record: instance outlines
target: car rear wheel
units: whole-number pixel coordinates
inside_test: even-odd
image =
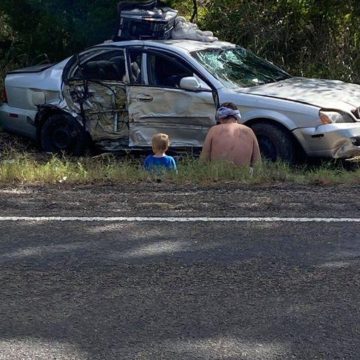
[[[44,151],[54,153],[65,153],[78,156],[84,153],[86,146],[86,135],[80,124],[74,118],[69,115],[63,114],[54,114],[47,119],[41,129],[41,146]]]
[[[278,161],[283,161],[291,164],[295,162],[296,154],[294,141],[293,140],[288,132],[280,127],[273,124],[261,122],[253,125],[252,124],[252,128],[257,137],[261,153],[263,157],[273,162]]]

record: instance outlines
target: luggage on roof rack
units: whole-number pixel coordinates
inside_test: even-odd
[[[156,0],[146,0],[141,2],[137,2],[121,1],[118,6],[119,21],[117,31],[114,38],[114,41],[120,40],[149,39],[168,39],[171,37],[171,33],[175,25],[175,19],[177,16],[177,11],[167,7],[157,7],[158,1]]]

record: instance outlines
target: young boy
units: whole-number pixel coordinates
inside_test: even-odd
[[[170,143],[168,135],[161,133],[157,133],[152,138],[152,149],[155,155],[149,155],[145,160],[144,166],[147,171],[156,172],[160,171],[165,170],[177,171],[176,163],[173,157],[166,155],[166,151],[168,150]]]

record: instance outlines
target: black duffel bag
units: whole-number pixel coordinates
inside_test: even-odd
[[[171,32],[175,25],[175,19],[177,15],[177,11],[167,7],[159,6],[158,0],[147,0],[139,2],[121,1],[118,5],[118,15],[119,13],[118,27],[113,41],[125,40],[144,39],[169,39],[171,35]]]

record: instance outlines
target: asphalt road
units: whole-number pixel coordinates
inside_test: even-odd
[[[13,360],[154,359],[359,359],[360,337],[360,260],[360,223],[283,223],[279,222],[209,223],[118,222],[0,221],[0,358]],[[249,189],[234,186],[214,188],[167,188],[161,184],[138,187],[29,188],[0,188],[0,219],[4,216],[208,216],[359,217],[359,190],[355,188],[260,187]]]

